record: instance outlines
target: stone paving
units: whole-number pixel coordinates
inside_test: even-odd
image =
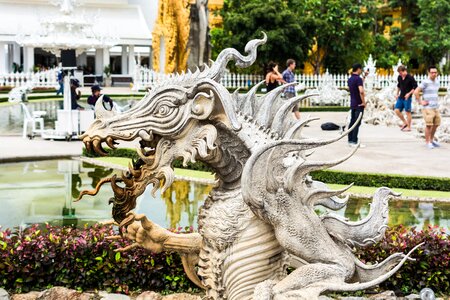
[[[412,132],[402,132],[399,128],[382,126],[377,126],[362,124],[359,136],[366,148],[361,148],[347,161],[335,167],[336,170],[425,176],[450,177],[450,144],[443,144],[442,147],[430,150],[425,147],[424,141],[416,138]],[[53,141],[43,140],[38,137],[32,140],[24,139],[18,136],[0,136],[0,162],[9,162],[27,160],[79,156],[82,152],[82,141]],[[320,117],[321,119],[310,124],[311,126],[304,129],[304,135],[316,138],[329,138],[339,135],[339,131],[324,131],[320,129],[320,125],[325,122],[333,122],[339,124],[345,124],[346,113],[336,112],[315,112],[311,113],[303,113],[302,116]],[[342,140],[327,146],[317,149],[310,159],[319,160],[333,160],[348,154],[353,148],[349,148],[345,136]],[[135,147],[131,144],[122,142],[118,147]]]
[[[361,148],[349,159],[345,162],[333,168],[339,170],[360,172],[381,173],[425,176],[446,177],[450,178],[450,144],[443,144],[440,148],[430,149],[426,148],[425,141],[415,137],[413,131],[409,132],[403,132],[397,127],[378,126],[363,124],[360,129],[359,136],[360,142],[367,147]],[[304,129],[304,135],[316,138],[333,138],[341,133],[338,131],[325,131],[321,130],[320,125],[326,122],[333,122],[339,125],[345,124],[347,113],[343,112],[316,112],[308,113],[304,112],[301,117],[305,117],[309,114],[312,117],[320,117],[320,120],[315,121],[308,127]],[[327,146],[317,149],[310,159],[319,160],[334,160],[340,157],[343,157],[353,150],[348,145],[346,136],[342,140]]]

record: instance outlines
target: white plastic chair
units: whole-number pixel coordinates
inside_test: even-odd
[[[24,114],[23,133],[23,138],[27,138],[27,132],[28,124],[31,123],[32,125],[32,138],[36,132],[37,133],[41,134],[44,129],[44,121],[43,116],[46,115],[46,111],[34,111],[31,114],[27,107],[24,103],[20,103],[23,109]],[[39,130],[36,129],[36,124],[39,124]]]

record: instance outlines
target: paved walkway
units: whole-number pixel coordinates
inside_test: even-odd
[[[414,136],[414,132],[402,132],[398,127],[376,126],[364,124],[360,127],[359,137],[362,144],[366,145],[366,148],[360,148],[349,160],[333,168],[340,170],[361,172],[380,173],[411,175],[423,176],[450,177],[450,144],[443,144],[440,148],[436,148],[431,150],[425,147],[425,141]],[[330,113],[324,112],[319,113],[304,113],[302,116],[320,117],[321,119],[312,123],[310,127],[304,129],[304,134],[311,137],[320,138],[329,138],[339,135],[339,131],[325,131],[321,130],[320,125],[325,122],[333,122],[337,124],[344,124],[346,119],[347,113],[335,112]],[[346,156],[353,148],[348,147],[347,139],[345,136],[342,140],[322,148],[317,149],[310,159],[325,160],[335,159]]]
[[[347,171],[411,175],[445,177],[450,178],[450,144],[445,144],[440,148],[430,150],[426,148],[423,141],[415,137],[413,132],[401,132],[398,128],[363,124],[360,130],[360,140],[368,147],[360,149],[347,161],[335,167],[335,169]],[[33,140],[23,139],[17,136],[0,136],[0,162],[8,162],[24,160],[78,156],[82,153],[82,143],[78,141],[67,142],[63,141],[45,141],[38,137]],[[325,132],[320,129],[320,124],[330,121],[343,124],[347,113],[332,113],[323,112],[309,114],[313,117],[318,117],[322,119],[312,123],[310,127],[304,129],[304,134],[311,137],[322,138],[329,138],[339,135],[338,131]],[[317,149],[310,159],[321,160],[337,159],[344,156],[353,149],[348,147],[346,137],[339,141],[328,146]],[[132,147],[128,142],[119,146]],[[309,113],[304,113],[305,118]]]

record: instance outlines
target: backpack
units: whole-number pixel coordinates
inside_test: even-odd
[[[329,131],[336,130],[340,130],[341,128],[341,127],[334,123],[330,122],[326,122],[321,125],[321,129],[324,130]]]

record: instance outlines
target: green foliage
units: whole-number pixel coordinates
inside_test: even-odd
[[[118,234],[111,226],[96,225],[79,229],[68,227],[62,227],[34,225],[21,232],[8,230],[0,231],[0,287],[18,293],[47,288],[49,286],[63,286],[81,291],[96,289],[110,292],[127,293],[144,288],[159,291],[191,291],[196,290],[195,286],[189,281],[184,273],[180,257],[176,254],[171,253],[153,254],[142,248],[134,248],[121,254],[113,250],[132,244],[123,238],[116,241],[107,240],[106,237]]]
[[[142,248],[134,248],[122,253],[114,252],[117,248],[130,245],[129,241],[122,239],[112,241],[105,238],[118,233],[110,226],[97,225],[80,229],[44,225],[34,225],[20,232],[8,230],[0,231],[0,288],[17,293],[43,289],[53,286],[63,286],[81,291],[94,289],[127,294],[144,288],[165,293],[170,292],[198,292],[197,288],[189,281],[184,273],[180,257],[174,253],[165,253],[157,254],[151,253]],[[369,247],[357,249],[356,254],[363,263],[380,262],[396,252],[406,253],[419,243],[425,243],[411,255],[416,261],[407,261],[397,273],[378,287],[382,290],[394,290],[397,295],[416,293],[425,287],[430,287],[439,295],[450,293],[450,248],[449,237],[443,228],[429,226],[420,231],[399,225],[386,231],[385,237],[379,242]]]
[[[392,188],[399,188],[421,190],[450,191],[450,179],[448,178],[427,177],[413,176],[407,176],[387,174],[360,173],[356,172],[346,172],[330,170],[324,170],[322,171],[316,171],[311,173],[311,176],[316,180],[327,183],[338,184],[349,184],[353,183],[357,186],[364,186],[377,187],[384,186]]]
[[[109,64],[105,66],[103,71],[104,71],[105,76],[108,77],[111,75],[111,68]]]
[[[270,61],[277,61],[280,65],[281,69],[285,68],[285,63],[288,58],[292,58],[296,60],[298,66],[306,60],[308,51],[311,47],[313,42],[313,35],[307,34],[302,25],[302,20],[294,10],[292,1],[280,0],[225,0],[223,8],[220,13],[223,19],[223,28],[212,30],[213,60],[221,49],[228,47],[232,47],[237,49],[242,52],[246,43],[250,40],[256,38],[261,38],[261,31],[267,32],[268,42],[258,49],[258,57],[256,63],[250,68],[246,68],[244,72],[263,72],[263,67]],[[234,71],[240,71],[231,65],[229,67]]]
[[[369,45],[371,41],[369,29],[372,23],[372,16],[376,6],[376,0],[368,0],[364,1],[364,6],[357,1],[349,0],[295,0],[296,5],[293,8],[297,10],[297,14],[303,19],[308,36],[315,37],[317,48],[316,54],[310,57],[309,61],[313,66],[317,75],[322,67],[327,67],[331,73],[340,72],[346,72],[350,67],[354,63],[369,55],[370,51]]]
[[[417,4],[420,10],[419,16],[420,22],[415,35],[411,42],[413,46],[421,55],[423,63],[427,66],[433,64],[437,64],[445,54],[450,51],[450,2],[447,0],[418,0]]]
[[[350,109],[350,107],[340,106],[313,106],[309,107],[301,107],[299,110],[302,112],[348,112]]]
[[[357,186],[362,186],[377,187],[384,186],[392,188],[400,188],[418,190],[450,191],[450,179],[446,178],[411,176],[387,174],[361,173],[355,172],[349,172],[330,170],[314,171],[311,174],[314,179],[327,183],[334,184],[349,184],[353,183]],[[178,159],[173,162],[173,167],[202,171],[213,172],[212,168],[202,162],[190,163],[185,168],[182,164],[182,160]],[[113,150],[107,148],[106,150],[111,157],[124,157],[131,158],[135,160],[139,158],[135,150],[125,148]],[[302,111],[348,111],[348,107],[331,106],[329,107],[312,107],[307,110],[302,108]],[[88,153],[84,147],[82,155],[90,157],[99,157],[94,153]]]
[[[429,226],[420,231],[400,225],[386,231],[387,232],[383,240],[370,247],[357,250],[356,255],[364,262],[380,262],[396,252],[406,253],[420,243],[425,243],[411,255],[416,261],[406,261],[400,270],[386,281],[380,284],[380,290],[393,290],[398,295],[404,295],[418,292],[425,287],[431,288],[439,295],[450,293],[450,242],[449,237],[444,228],[440,228],[436,226]]]
[[[107,148],[105,149],[108,153],[108,156],[113,157],[119,157],[130,158],[138,161],[139,157],[135,149],[126,148],[122,148],[114,149]],[[178,159],[173,162],[173,167],[180,168],[184,168],[192,170],[211,172],[214,172],[211,168],[202,162],[188,163],[187,167],[184,167],[182,163],[182,159]],[[81,155],[88,157],[99,157],[98,153],[92,152],[88,152],[84,147]]]
[[[105,148],[105,151],[108,152],[108,156],[113,157],[119,157],[130,158],[135,160],[139,159],[139,157],[135,149],[127,148],[116,148],[118,149]],[[83,147],[82,151],[82,155],[88,157],[99,157],[98,153],[92,152],[88,152],[86,148]]]

